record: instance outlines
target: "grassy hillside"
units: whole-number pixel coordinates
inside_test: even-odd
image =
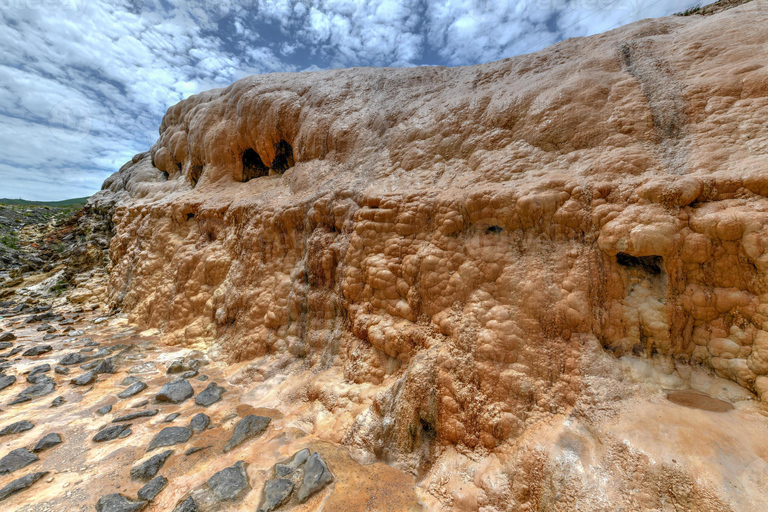
[[[34,201],[30,201],[22,199],[10,199],[4,198],[0,199],[0,204],[11,205],[28,205],[39,206],[60,207],[82,205],[86,203],[89,197],[82,197],[80,198],[76,198],[52,202]]]

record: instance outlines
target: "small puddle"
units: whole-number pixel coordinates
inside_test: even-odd
[[[703,393],[692,390],[684,390],[682,391],[675,391],[667,394],[667,399],[673,403],[687,407],[695,408],[707,411],[724,413],[734,409],[733,405],[729,403],[709,396]]]

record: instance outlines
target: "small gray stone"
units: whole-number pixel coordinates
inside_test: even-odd
[[[204,381],[208,380],[209,377],[206,375],[201,375],[196,379],[200,381]]]
[[[171,422],[177,418],[179,415],[180,417],[180,413],[176,412],[168,415],[167,417],[162,421],[166,423]]]
[[[173,512],[200,512],[195,501],[191,496],[189,496],[175,507]]]
[[[215,382],[211,382],[204,390],[199,393],[195,399],[195,404],[201,406],[207,407],[219,401],[225,392],[225,388],[218,386]]]
[[[27,431],[34,428],[34,424],[26,420],[23,420],[9,425],[0,430],[0,436],[15,434]]]
[[[185,456],[189,456],[193,454],[203,450],[211,447],[211,445],[207,445],[207,446],[198,447],[194,447],[189,449],[185,452]]]
[[[116,425],[107,427],[100,431],[94,436],[93,441],[96,442],[104,442],[113,440],[121,437],[125,437],[130,434],[131,430],[130,429],[131,424],[126,424],[124,425]]]
[[[10,386],[15,383],[17,379],[16,376],[12,375],[3,375],[1,376],[0,377],[0,390],[4,389]]]
[[[124,386],[128,386],[135,383],[139,381],[138,377],[132,376],[127,376],[129,377],[125,377],[121,382],[120,385]]]
[[[138,480],[147,481],[155,477],[166,461],[173,453],[173,450],[168,450],[155,455],[133,467],[130,472],[132,480]]]
[[[100,415],[105,415],[112,411],[112,405],[105,405],[96,410],[96,413]]]
[[[69,366],[79,364],[85,361],[86,357],[81,354],[77,353],[69,353],[62,358],[59,362],[59,365],[65,366]]]
[[[27,466],[39,460],[37,456],[31,452],[26,448],[20,448],[13,450],[0,459],[0,475],[7,474]]]
[[[53,349],[51,345],[38,345],[23,352],[22,355],[28,357],[33,356],[37,356],[46,353],[51,352]]]
[[[194,377],[198,375],[198,370],[194,369],[195,370],[190,370],[181,374],[179,378],[185,379],[189,379]]]
[[[9,332],[3,332],[0,336],[0,341],[5,342],[13,341],[16,340],[16,336],[13,333]]]
[[[249,486],[247,475],[245,469],[245,462],[239,461],[232,466],[226,468],[214,474],[207,482],[207,484],[213,492],[215,498],[217,502],[228,501],[234,501],[240,498],[247,493]]]
[[[297,496],[300,503],[304,503],[310,496],[323,488],[324,486],[333,481],[333,477],[328,469],[326,464],[317,452],[309,457],[305,465],[303,481]]]
[[[134,501],[121,494],[113,493],[101,497],[95,505],[97,512],[137,512],[145,507],[147,503],[146,501]]]
[[[167,485],[168,481],[165,477],[160,475],[161,476],[157,476],[151,480],[143,487],[138,491],[138,498],[148,501],[152,501]]]
[[[19,403],[31,399],[47,395],[51,393],[55,390],[55,383],[49,376],[42,375],[36,379],[36,383],[19,393],[14,403]]]
[[[144,399],[131,405],[130,407],[133,408],[140,408],[144,407],[149,404],[149,400],[148,399]]]
[[[50,472],[40,472],[29,474],[13,481],[1,489],[0,490],[0,502],[6,499],[11,495],[26,489],[45,476]]]
[[[197,413],[190,421],[190,428],[196,432],[200,432],[206,429],[210,422],[210,418],[206,414],[202,413]]]
[[[159,432],[151,442],[147,451],[150,451],[156,448],[184,443],[189,440],[192,434],[192,429],[185,427],[165,427]]]
[[[130,374],[137,374],[152,373],[157,371],[156,365],[151,362],[146,362],[148,363],[143,363],[133,367],[127,372]]]
[[[62,437],[57,433],[49,433],[39,440],[33,449],[33,452],[40,452],[46,450],[63,442]]]
[[[71,383],[78,386],[84,386],[93,383],[96,379],[96,375],[93,371],[89,371],[71,380]]]
[[[55,366],[53,371],[57,374],[64,375],[68,375],[69,373],[69,369],[65,367],[61,366]]]
[[[30,379],[37,375],[43,374],[51,370],[50,364],[43,364],[33,367],[27,377],[28,382],[32,382]]]
[[[51,407],[57,407],[64,404],[66,401],[63,396],[59,396],[53,400],[50,406]]]
[[[194,395],[194,390],[188,381],[182,379],[164,384],[160,391],[155,397],[158,402],[170,402],[176,404],[183,402]]]
[[[233,436],[224,448],[224,452],[227,452],[232,449],[241,444],[245,441],[262,433],[267,427],[271,420],[271,418],[254,415],[248,415],[239,421],[234,430]]]
[[[128,421],[131,421],[138,418],[156,416],[159,412],[158,408],[153,410],[139,411],[127,414],[119,417],[112,420],[112,423],[116,423]]]
[[[110,373],[114,373],[115,369],[114,367],[114,363],[112,358],[108,358],[100,361],[94,366],[92,370],[95,374]]]
[[[289,499],[294,487],[294,485],[292,481],[285,479],[276,479],[269,481],[265,484],[261,506],[258,510],[258,512],[270,512],[276,509],[286,502]]]
[[[117,396],[122,399],[125,399],[135,395],[147,388],[147,385],[141,381],[137,381],[132,384],[127,388],[120,392]]]

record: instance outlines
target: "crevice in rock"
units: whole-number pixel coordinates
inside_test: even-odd
[[[242,158],[242,175],[241,182],[246,182],[252,179],[269,175],[269,168],[264,164],[259,154],[253,148],[248,148],[243,153]]]

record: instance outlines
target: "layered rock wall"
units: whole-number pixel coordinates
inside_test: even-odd
[[[346,442],[421,471],[437,443],[489,450],[544,417],[566,410],[583,398],[582,353],[592,338],[616,356],[628,354],[703,366],[768,399],[768,23],[752,23],[765,6],[756,1],[712,17],[697,16],[643,21],[602,35],[566,41],[534,54],[465,68],[361,69],[256,76],[187,99],[168,109],[152,151],[138,155],[108,180],[94,202],[114,208],[115,236],[111,239],[111,299],[141,325],[163,329],[168,343],[213,347],[225,358],[238,362],[268,354],[301,359],[319,367],[341,366],[350,381],[378,384],[397,378],[354,423]]]

